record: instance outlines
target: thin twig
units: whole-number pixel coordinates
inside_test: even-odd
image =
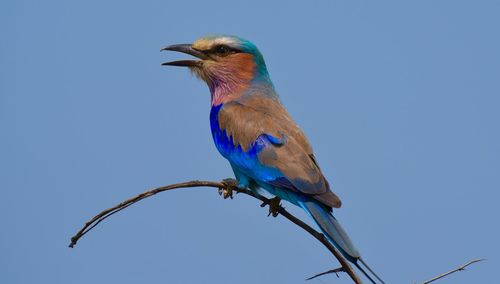
[[[343,267],[339,267],[339,268],[329,270],[315,275],[306,279],[306,281],[314,279],[320,276],[322,276],[328,274],[335,273],[337,277],[339,277],[338,273],[340,272],[344,272]]]
[[[115,206],[107,209],[98,214],[86,223],[71,239],[69,247],[73,248],[81,237],[86,234],[101,222],[116,213],[141,200],[161,192],[179,188],[210,187],[224,191],[224,198],[232,197],[232,191],[239,193],[243,193],[253,197],[261,201],[266,204],[270,204],[270,199],[264,197],[256,194],[250,190],[236,187],[235,180],[225,180],[221,182],[203,181],[192,181],[174,184],[156,188],[145,192],[126,200]],[[347,273],[356,284],[362,283],[360,279],[347,261],[327,239],[324,235],[315,230],[280,206],[277,211],[283,216],[293,223],[305,230],[323,244],[336,258],[342,266],[338,272],[343,271]]]
[[[459,271],[464,271],[466,267],[474,263],[479,262],[484,260],[486,259],[476,259],[471,261],[470,261],[463,265],[457,268],[442,274],[424,282],[421,284],[427,284],[435,281],[442,278]]]

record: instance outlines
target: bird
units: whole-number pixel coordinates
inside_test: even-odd
[[[341,208],[341,200],[332,190],[319,165],[308,140],[304,133],[286,110],[272,82],[262,54],[252,42],[237,36],[223,35],[210,35],[199,38],[190,44],[175,44],[162,48],[161,51],[172,51],[184,53],[195,57],[195,59],[164,62],[163,66],[177,66],[189,68],[192,73],[207,84],[211,95],[210,126],[213,139],[218,152],[228,161],[234,173],[239,188],[248,188],[257,194],[273,196],[269,210],[275,217],[281,200],[288,201],[306,211],[330,242],[374,284],[374,280],[359,264],[363,264],[380,283],[385,283],[364,261],[348,235],[332,213],[334,208]]]

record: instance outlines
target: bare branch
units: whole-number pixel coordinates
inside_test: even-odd
[[[82,237],[104,220],[116,213],[141,200],[161,192],[179,188],[210,187],[219,189],[219,193],[223,193],[225,198],[232,197],[232,192],[243,193],[253,197],[268,205],[270,204],[271,200],[255,193],[248,189],[237,188],[235,180],[227,179],[221,182],[203,181],[192,181],[174,184],[156,188],[142,193],[136,196],[126,200],[115,206],[107,209],[98,214],[88,221],[84,225],[71,239],[69,247],[73,248],[81,237]],[[335,256],[342,266],[337,272],[346,272],[356,284],[362,283],[360,279],[347,261],[327,239],[324,235],[315,230],[280,206],[277,210],[279,214],[283,216],[293,223],[305,230],[319,241]],[[324,273],[324,274],[331,273],[335,271]],[[324,275],[320,274],[313,277]]]
[[[442,274],[424,282],[421,284],[427,284],[433,282],[437,280],[445,277],[456,272],[460,271],[464,271],[466,267],[474,263],[479,262],[484,260],[486,259],[476,259],[471,261],[457,268]]]
[[[126,200],[115,206],[107,209],[95,216],[85,224],[81,230],[77,234],[71,238],[71,242],[69,247],[72,248],[76,245],[77,241],[101,222],[116,213],[139,201],[143,199],[154,195],[161,192],[179,188],[204,187],[211,187],[222,188],[226,186],[221,183],[217,182],[203,181],[191,181],[189,182],[179,183],[161,187],[148,191],[142,193],[136,196]]]

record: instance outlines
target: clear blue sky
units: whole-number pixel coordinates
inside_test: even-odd
[[[287,108],[308,135],[324,172],[343,201],[343,208],[335,212],[368,262],[390,283],[411,283],[428,278],[473,258],[483,257],[489,260],[438,283],[499,283],[500,119],[500,3],[496,1],[427,1],[315,1],[292,4],[275,1],[254,1],[245,4],[226,1],[2,1],[0,5],[0,283],[303,283],[306,277],[337,266],[336,262],[314,239],[280,217],[271,219],[255,200],[241,195],[230,201],[221,199],[214,190],[200,189],[164,193],[120,212],[88,235],[73,249],[66,248],[70,237],[94,214],[148,188],[193,179],[219,180],[233,175],[229,166],[214,148],[208,125],[209,99],[207,87],[183,69],[161,67],[160,62],[186,57],[158,52],[166,44],[190,42],[207,33],[235,34],[253,41],[263,52],[272,78]],[[350,283],[345,275],[339,279],[331,275],[310,283]]]

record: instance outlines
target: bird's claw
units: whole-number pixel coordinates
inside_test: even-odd
[[[225,199],[229,198],[232,199],[233,199],[233,192],[238,188],[236,180],[229,178],[222,180],[222,184],[224,184],[224,187],[219,188],[218,191],[219,195],[220,195]]]
[[[269,205],[269,211],[268,216],[278,217],[277,216],[279,215],[279,211],[282,207],[281,204],[281,200],[279,197],[275,197],[271,199],[270,198],[268,202],[263,202],[261,205],[261,207],[266,207],[264,206]]]

